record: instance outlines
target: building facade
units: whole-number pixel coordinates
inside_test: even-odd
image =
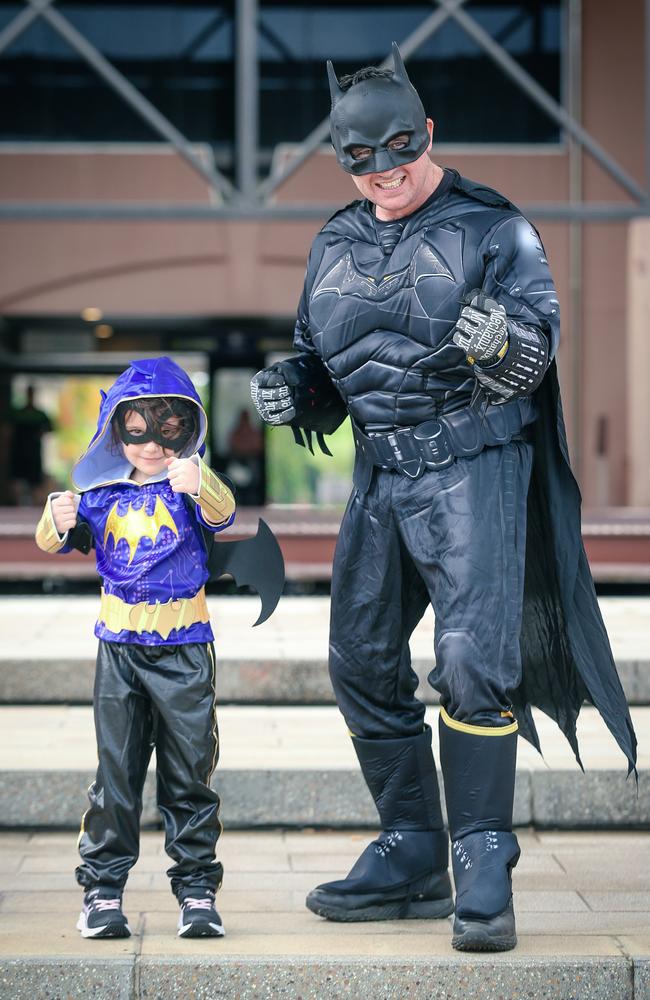
[[[329,215],[356,195],[350,178],[339,170],[327,139],[328,89],[324,63],[330,57],[339,73],[384,60],[394,39],[400,43],[412,79],[436,125],[433,158],[504,192],[527,213],[542,235],[559,291],[564,326],[559,362],[570,446],[587,506],[650,505],[645,441],[650,430],[644,367],[650,245],[648,230],[646,16],[642,0],[629,0],[615,18],[606,0],[436,0],[418,3],[200,2],[56,2],[45,5],[0,3],[0,340],[5,424],[28,383],[50,398],[58,430],[91,403],[74,386],[116,373],[131,356],[164,351],[185,357],[212,410],[211,451],[232,462],[234,426],[248,408],[244,390],[249,374],[288,349],[310,240]],[[287,499],[264,473],[264,455],[253,446],[239,461],[257,498]],[[341,500],[339,488],[331,483],[317,494],[296,490],[289,499]],[[5,447],[0,491],[9,500],[9,449]]]

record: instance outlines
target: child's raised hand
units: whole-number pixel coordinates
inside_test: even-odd
[[[54,523],[59,534],[63,535],[68,531],[74,527],[77,521],[77,515],[78,497],[71,491],[65,491],[51,501],[51,506]]]
[[[173,491],[177,493],[187,493],[197,496],[200,483],[200,475],[198,467],[191,458],[182,459],[176,458],[169,458],[164,461],[166,461],[168,478]]]

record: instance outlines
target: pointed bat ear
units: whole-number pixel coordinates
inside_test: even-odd
[[[403,80],[410,83],[406,69],[397,43],[393,41],[392,44],[393,70],[395,78]]]
[[[345,92],[340,86],[331,60],[327,60],[327,70],[330,92],[332,108]]]

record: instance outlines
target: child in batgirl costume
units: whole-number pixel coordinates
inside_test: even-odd
[[[209,783],[218,759],[218,734],[215,710],[213,637],[203,588],[209,576],[204,531],[217,532],[233,523],[235,507],[232,491],[201,459],[207,426],[206,414],[187,374],[168,357],[133,362],[101,399],[97,433],[71,473],[76,492],[51,493],[35,535],[41,550],[60,554],[72,550],[72,534],[84,521],[92,533],[102,585],[100,611],[94,631],[99,640],[94,697],[94,712],[99,763],[95,781],[89,790],[90,807],[82,819],[76,879],[86,891],[77,927],[85,938],[126,937],[131,933],[121,902],[127,877],[138,856],[143,787],[153,745],[157,762],[157,801],[165,826],[165,848],[174,863],[167,873],[180,907],[178,934],[185,937],[223,936],[224,928],[214,902],[224,872],[214,853],[220,831],[219,798]]]

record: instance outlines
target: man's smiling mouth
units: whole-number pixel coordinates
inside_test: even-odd
[[[393,190],[401,186],[405,179],[406,179],[406,175],[404,175],[389,181],[381,182],[377,182],[377,186],[378,186],[384,190]]]

